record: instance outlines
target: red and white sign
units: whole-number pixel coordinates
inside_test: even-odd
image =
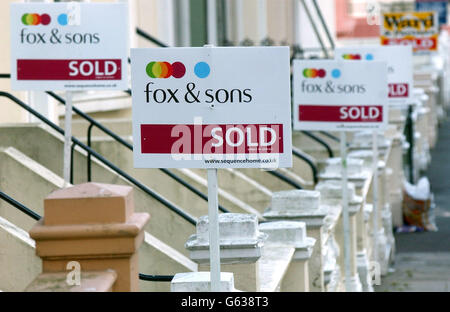
[[[283,153],[283,124],[254,124],[244,125],[240,124],[236,125],[225,124],[219,125],[191,125],[151,124],[143,124],[141,127],[141,153],[152,154],[201,154],[206,151],[211,154],[234,154]],[[184,132],[189,133],[200,133],[197,140],[195,136],[191,136],[188,141],[179,140],[179,134]]]
[[[388,97],[391,98],[409,98],[410,93],[410,89],[408,84],[404,83],[389,83],[388,86],[389,90],[388,91]]]
[[[12,88],[16,90],[79,90],[128,89],[127,77],[128,39],[128,11],[126,3],[71,3],[11,3],[11,68]]]
[[[340,61],[382,61],[387,63],[388,69],[388,90],[389,104],[392,105],[409,103],[413,87],[413,71],[412,46],[356,46],[354,47],[341,47],[335,49],[335,60]]]
[[[195,48],[131,49],[132,77],[134,165],[138,168],[272,168],[292,166],[290,82],[289,49],[285,47],[237,48],[204,47]]]
[[[438,47],[438,35],[433,35],[433,36],[421,38],[412,37],[396,38],[383,38],[381,42],[382,45],[390,46],[391,45],[396,45],[411,46],[415,52],[432,51],[436,51]]]
[[[17,61],[17,80],[121,80],[121,59],[110,59],[106,60],[102,59],[59,60],[50,60],[22,59]],[[46,70],[50,68],[52,70]]]
[[[294,78],[293,82],[294,94],[294,130],[321,130],[344,131],[356,131],[368,129],[379,129],[385,127],[387,120],[387,67],[385,62],[345,62],[328,60],[324,61],[310,61],[294,60]]]

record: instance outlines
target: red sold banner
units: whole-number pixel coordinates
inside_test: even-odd
[[[409,91],[408,84],[406,83],[390,83],[389,85],[388,83],[389,90],[388,97],[391,98],[408,98],[409,96]]]
[[[235,154],[268,153],[283,153],[283,124],[224,124],[216,125],[212,124],[188,125],[164,124],[140,124],[141,140],[141,153],[146,154]]]
[[[437,50],[438,40],[437,34],[435,36],[419,38],[417,37],[413,37],[409,36],[404,38],[390,38],[382,37],[381,42],[382,45],[411,45],[414,51],[433,51]]]
[[[383,106],[380,105],[376,106],[360,106],[356,105],[348,106],[312,105],[299,105],[299,114],[298,118],[302,121],[312,122],[316,121],[321,122],[383,122]]]
[[[120,80],[122,75],[121,66],[121,59],[93,59],[67,60],[61,59],[57,60],[41,59],[17,59],[17,80]]]

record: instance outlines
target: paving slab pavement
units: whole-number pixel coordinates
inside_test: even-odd
[[[436,223],[438,228],[438,232],[404,233],[395,234],[397,254],[394,268],[395,272],[390,273],[381,279],[382,285],[374,287],[376,291],[407,291],[431,291],[450,292],[450,117],[440,125],[438,140],[435,148],[431,151],[432,161],[425,175],[429,178],[432,190],[435,196],[436,207]]]
[[[376,292],[450,292],[450,252],[438,253],[416,252],[407,252],[405,253],[400,253],[396,255],[395,271],[382,278],[382,284],[374,287]]]

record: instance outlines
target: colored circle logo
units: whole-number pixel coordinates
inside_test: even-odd
[[[67,14],[66,14],[62,13],[64,14],[60,14],[57,19],[59,24],[62,26],[66,26],[68,23],[68,18]]]
[[[367,58],[365,59],[369,61],[374,60],[374,58],[373,54],[369,54],[371,53],[367,54],[365,58]]]
[[[326,75],[326,71],[323,69],[317,69],[307,68],[303,70],[303,76],[306,78],[315,78],[319,77],[320,78],[324,78]]]
[[[21,20],[24,25],[31,26],[35,26],[40,24],[44,25],[48,25],[51,21],[51,19],[49,15],[44,13],[45,14],[38,15],[40,14],[33,13],[31,14],[27,13],[22,15]]]
[[[341,76],[341,71],[338,69],[333,69],[331,73],[332,77],[335,78],[340,78]]]
[[[179,62],[174,62],[172,65],[172,75],[173,77],[178,79],[183,77],[185,75],[186,69],[183,63]]]
[[[205,78],[209,76],[210,72],[210,66],[205,62],[200,62],[196,64],[194,68],[194,72],[198,78]]]
[[[343,54],[342,57],[343,59],[348,60],[361,60],[361,55],[359,54]]]
[[[184,65],[180,62],[175,62],[171,64],[167,62],[149,62],[146,67],[146,72],[149,77],[154,78],[168,78],[172,76],[177,79],[182,77],[185,75],[186,69]]]

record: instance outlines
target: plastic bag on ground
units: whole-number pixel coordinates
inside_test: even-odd
[[[404,193],[403,200],[403,221],[406,226],[416,227],[418,230],[433,231],[437,231],[437,227],[435,223],[435,211],[434,198],[431,190],[429,181],[427,177],[422,177],[416,185],[411,184],[406,181],[403,184],[404,187],[403,192]]]

